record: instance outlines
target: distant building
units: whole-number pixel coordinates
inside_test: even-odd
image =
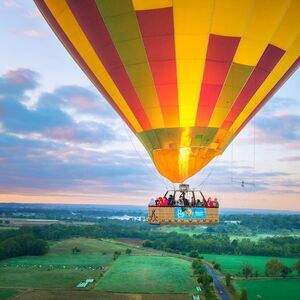
[[[226,220],[228,221],[224,221],[224,223],[235,224],[239,224],[237,225],[241,224],[241,221],[237,220]]]
[[[86,280],[79,283],[76,287],[81,288],[86,288],[88,285],[89,284],[94,282],[94,279],[86,279]]]

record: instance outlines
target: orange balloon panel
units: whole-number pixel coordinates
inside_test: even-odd
[[[182,182],[199,171],[216,156],[221,154],[232,140],[255,114],[298,67],[300,62],[300,1],[296,0],[286,1],[218,0],[95,0],[34,0],[53,30],[76,61],[98,89],[106,98],[144,145],[159,172],[173,182]]]

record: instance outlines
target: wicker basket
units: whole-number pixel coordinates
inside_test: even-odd
[[[219,208],[208,208],[194,207],[190,208],[186,207],[170,207],[152,206],[148,206],[148,223],[154,225],[185,225],[183,226],[190,225],[214,225],[219,223]],[[198,212],[204,213],[204,217],[189,217],[185,213],[183,217],[176,217],[176,211],[174,211],[179,209],[188,210],[190,209],[193,213]]]

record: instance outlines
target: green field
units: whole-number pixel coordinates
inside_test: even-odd
[[[81,281],[87,278],[95,278],[99,277],[103,267],[108,268],[113,262],[113,251],[121,251],[123,254],[127,248],[132,248],[132,255],[144,254],[145,255],[152,253],[151,250],[142,249],[114,241],[106,241],[82,238],[78,238],[51,243],[49,254],[42,256],[26,256],[3,260],[0,262],[0,287],[5,288],[73,288]],[[72,254],[72,248],[77,247],[82,251],[77,254]]]
[[[138,293],[164,293],[166,297],[158,294],[153,298],[140,294],[136,295],[126,294],[126,298],[116,294],[110,294],[102,299],[153,299],[187,299],[187,292],[193,291],[195,287],[192,277],[191,262],[174,257],[162,256],[167,254],[159,251],[144,248],[137,245],[130,245],[118,241],[77,238],[56,242],[51,242],[49,254],[42,256],[30,256],[7,259],[0,262],[0,300],[8,298],[22,290],[22,299],[52,299],[58,295],[60,289],[65,289],[67,295],[75,299],[81,299],[83,294],[85,299],[98,299],[103,291],[108,291]],[[94,286],[90,286],[87,290],[75,290],[77,283],[87,278],[94,278],[97,282],[97,287],[94,291],[90,290]],[[117,260],[113,260],[114,251],[121,251],[121,255]],[[81,250],[79,254],[72,254],[72,248],[77,247]],[[128,247],[133,251],[128,257],[125,252]]]
[[[4,300],[9,298],[15,295],[20,292],[16,289],[10,288],[1,289],[0,287],[0,300]]]
[[[136,293],[140,292],[149,293],[166,293],[170,292],[174,293],[179,292],[192,292],[195,288],[195,283],[192,278],[191,262],[172,257],[144,256],[121,256],[117,260],[110,269],[100,281],[96,284],[96,289],[102,291],[121,292]]]
[[[142,254],[149,253],[149,250],[145,249],[140,249],[136,247],[122,244],[123,243],[112,241],[104,241],[82,238],[67,240],[59,242],[53,243],[48,254],[44,256],[27,256],[7,259],[0,262],[0,266],[30,267],[41,268],[41,267],[62,268],[77,268],[87,267],[98,268],[102,266],[107,266],[113,262],[113,255],[114,251],[120,251],[124,253],[127,248],[131,248],[133,254]],[[72,248],[77,247],[82,251],[77,254],[72,254]]]
[[[300,300],[300,279],[271,279],[269,280],[246,280],[236,281],[235,284],[240,292],[241,288],[246,288],[248,292],[248,300],[257,300],[261,299],[266,300],[279,300],[283,299],[290,300]]]
[[[1,268],[0,281],[0,288],[67,288],[73,288],[81,281],[87,278],[95,278],[99,274],[99,270],[83,269],[55,269],[51,270],[43,269],[25,268],[9,267]]]
[[[253,269],[258,271],[259,275],[263,276],[265,271],[265,264],[273,257],[257,256],[249,256],[227,255],[221,255],[207,254],[203,254],[204,258],[210,261],[214,261],[220,264],[223,272],[228,272],[236,276],[241,271],[243,263],[250,263]],[[276,258],[284,264],[290,267],[294,263],[299,259],[288,258],[284,258],[280,257],[281,258]],[[292,275],[297,275],[296,272],[293,272]]]

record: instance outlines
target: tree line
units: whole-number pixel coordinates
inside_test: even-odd
[[[4,230],[0,232],[0,259],[22,255],[41,255],[47,252],[47,240],[59,240],[76,237],[101,238],[117,238],[121,237],[142,239],[144,247],[151,247],[157,249],[185,255],[189,254],[194,257],[199,257],[201,253],[229,254],[242,255],[256,255],[286,257],[300,257],[300,237],[294,236],[278,236],[262,238],[256,241],[253,241],[247,238],[230,240],[230,234],[224,233],[204,233],[192,236],[180,233],[158,231],[143,222],[102,219],[97,224],[91,225],[56,224],[41,226],[28,227],[17,230]]]
[[[13,257],[29,255],[36,256],[44,255],[48,252],[49,248],[47,241],[36,237],[29,228],[23,228],[19,230],[11,230],[0,235],[0,259],[12,258]]]

